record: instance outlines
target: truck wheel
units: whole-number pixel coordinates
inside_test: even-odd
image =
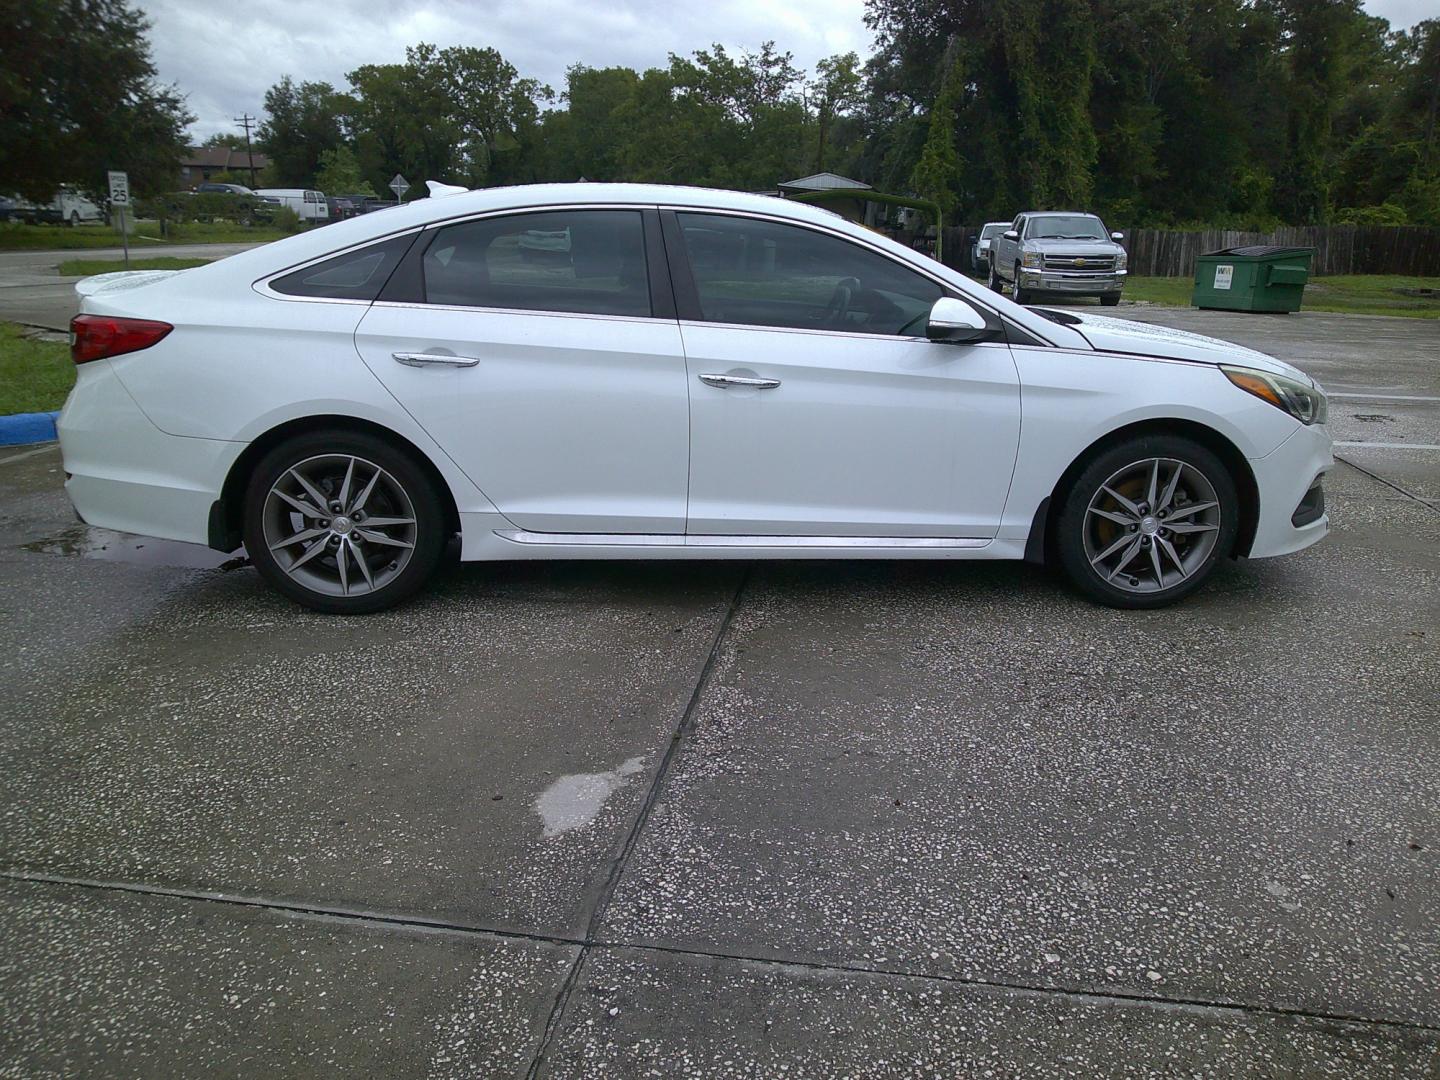
[[[997,293],[1003,293],[1003,284],[998,274],[997,268],[993,258],[989,265],[988,272],[988,284],[990,289]]]
[[[1100,296],[1100,301],[1103,306],[1111,307],[1118,306],[1120,299],[1120,294],[1108,294]]]
[[[72,227],[77,227],[80,223],[80,219],[78,211],[72,210],[69,219],[69,225]]]
[[[1034,298],[1030,291],[1022,289],[1020,285],[1021,271],[1020,263],[1016,263],[1014,270],[1013,299],[1017,304],[1026,305],[1031,303]]]

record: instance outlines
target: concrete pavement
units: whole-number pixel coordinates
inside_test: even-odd
[[[248,567],[204,551],[75,526],[53,447],[0,455],[0,1004],[0,1075],[713,1076],[1432,1076],[1440,1072],[1440,704],[1440,515],[1433,498],[1440,369],[1430,323],[1137,313],[1292,356],[1345,397],[1331,403],[1344,462],[1328,480],[1333,535],[1289,559],[1235,563],[1178,609],[1126,614],[1087,606],[1038,569],[1004,564],[510,564],[456,567],[411,606],[361,620],[326,619],[278,600]]]

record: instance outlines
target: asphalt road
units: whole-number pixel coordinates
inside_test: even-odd
[[[56,271],[61,262],[73,259],[89,259],[122,260],[124,253],[122,248],[51,251],[0,251],[0,321],[9,321],[61,331],[67,331],[70,319],[79,311],[73,285],[80,277],[60,277]],[[192,244],[188,245],[153,245],[132,247],[131,256],[137,258],[171,257],[176,258],[220,258],[258,245],[252,244]]]
[[[459,566],[410,607],[366,619],[338,620],[298,610],[210,552],[78,527],[63,500],[58,453],[45,447],[0,454],[0,1059],[0,1075],[711,1076],[1437,1076],[1440,1064],[1440,323],[1321,315],[1275,317],[1122,309],[1125,314],[1232,338],[1295,360],[1327,383],[1341,460],[1328,481],[1333,535],[1296,557],[1228,565],[1203,592],[1173,610],[1126,614],[1088,606],[1039,570],[1009,564],[519,564]]]

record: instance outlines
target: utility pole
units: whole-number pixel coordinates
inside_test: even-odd
[[[245,138],[250,177],[250,185],[253,189],[256,182],[256,172],[253,160],[253,153],[250,136],[251,128],[256,118],[247,113],[238,118],[234,118],[234,122],[242,126],[245,134]]]

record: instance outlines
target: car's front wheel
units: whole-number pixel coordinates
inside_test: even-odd
[[[1118,306],[1120,299],[1120,294],[1116,293],[1106,294],[1101,295],[1100,300],[1102,306]]]
[[[1055,530],[1058,557],[1069,578],[1081,592],[1100,603],[1119,608],[1153,608],[1170,604],[1195,591],[1233,549],[1239,525],[1239,503],[1234,481],[1221,461],[1208,449],[1184,437],[1150,436],[1133,439],[1102,452],[1087,464],[1065,496]]]
[[[415,593],[434,573],[448,539],[445,512],[433,482],[412,457],[379,437],[359,432],[325,431],[302,435],[278,445],[263,457],[250,477],[244,505],[244,539],[252,563],[275,588],[303,605],[328,613],[363,614],[388,608]]]
[[[1022,289],[1020,284],[1021,278],[1021,265],[1016,262],[1014,270],[1013,298],[1017,304],[1029,305],[1033,299],[1032,293],[1028,290]]]

